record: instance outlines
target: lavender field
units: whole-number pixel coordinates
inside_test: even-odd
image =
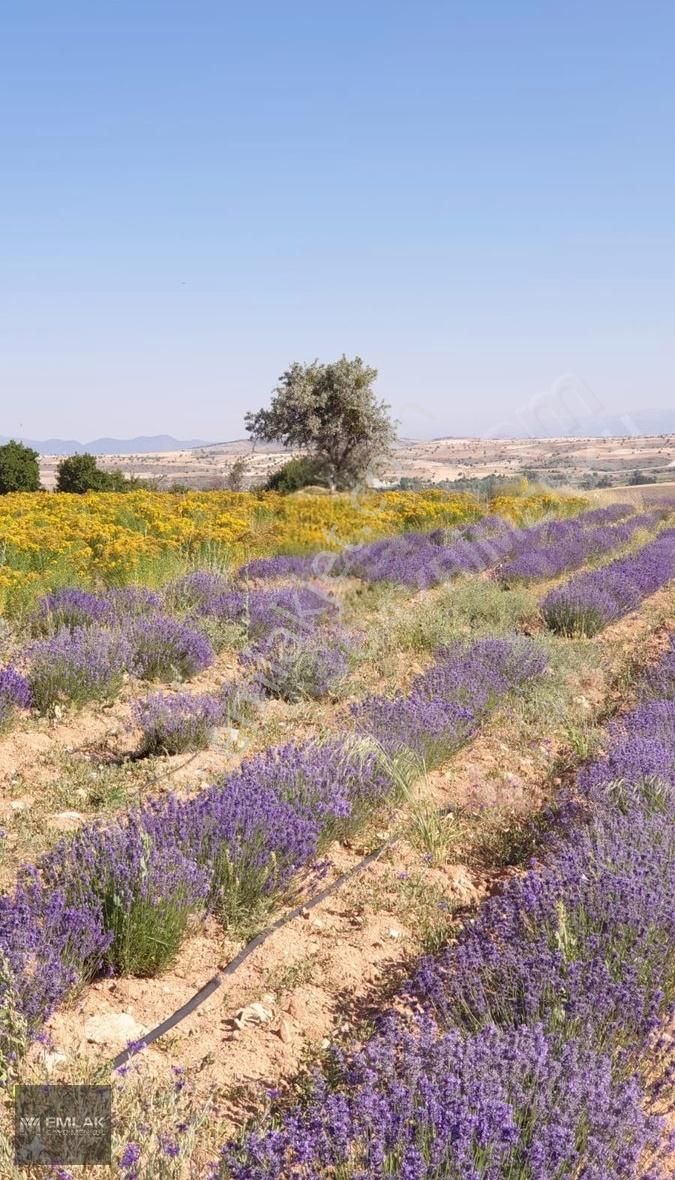
[[[672,1048],[675,736],[675,527],[667,505],[637,514],[627,502],[516,524],[495,512],[453,527],[401,532],[327,553],[278,554],[234,566],[192,567],[154,588],[59,586],[4,625],[0,671],[0,781],[3,816],[0,912],[0,1075],[4,1082],[112,1079],[116,1116],[113,1164],[90,1174],[140,1178],[450,1178],[454,1180],[656,1180],[669,1174],[667,1114]],[[227,983],[171,1033],[144,1047],[145,1036],[294,905],[299,913],[229,975]],[[0,1142],[1,1175],[18,1178],[7,1126]],[[117,1071],[110,1064],[131,1042],[134,1055]]]

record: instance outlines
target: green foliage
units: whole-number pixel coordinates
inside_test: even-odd
[[[113,890],[105,893],[102,902],[105,923],[112,936],[112,943],[108,953],[115,968],[120,974],[142,977],[152,977],[168,967],[176,958],[190,920],[196,908],[177,888],[172,896],[164,898],[159,905],[153,897],[140,894],[127,903]]]
[[[0,949],[0,1084],[6,1086],[14,1080],[18,1063],[25,1054],[28,1044],[28,1035],[26,1021],[21,1012],[21,1006],[17,997],[15,980],[10,963],[5,954]]]
[[[39,457],[37,452],[19,442],[12,440],[0,447],[0,494],[15,492],[34,492],[40,490],[39,469]]]
[[[228,471],[225,478],[225,485],[227,490],[232,491],[242,491],[244,490],[248,467],[248,459],[246,455],[240,455],[234,461]]]
[[[632,473],[627,483],[632,486],[657,484],[657,480],[656,476],[650,473],[646,473],[641,470],[636,468]]]
[[[387,405],[376,400],[372,387],[378,371],[366,366],[360,357],[349,359],[344,356],[334,363],[321,364],[318,360],[308,365],[295,362],[282,376],[274,392],[270,408],[245,414],[246,427],[253,438],[270,442],[281,442],[290,449],[301,448],[320,466],[322,475],[332,488],[351,488],[364,483],[368,476],[380,470],[382,461],[389,452],[395,436]]]
[[[612,486],[612,478],[607,474],[599,475],[599,472],[590,472],[585,474],[579,482],[579,486],[585,490],[591,490],[597,488],[608,488]]]
[[[91,491],[100,491],[121,492],[142,486],[142,481],[127,478],[119,471],[105,472],[98,467],[95,456],[87,452],[66,457],[58,464],[56,490],[62,492],[81,494]]]
[[[319,461],[307,456],[302,456],[288,461],[280,468],[271,474],[266,483],[266,490],[290,493],[309,486],[320,485],[324,482],[324,465]]]
[[[427,857],[432,866],[447,862],[450,847],[458,841],[459,829],[454,815],[440,811],[429,802],[419,799],[411,809],[410,839]]]

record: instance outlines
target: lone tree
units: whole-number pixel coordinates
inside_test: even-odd
[[[39,456],[37,452],[21,443],[13,440],[0,447],[0,495],[12,492],[33,492],[40,490],[39,465]]]
[[[306,366],[296,362],[282,375],[274,391],[270,408],[245,414],[246,428],[254,439],[269,442],[281,442],[285,447],[302,449],[313,462],[315,474],[321,474],[332,488],[351,488],[363,483],[369,475],[377,473],[389,451],[396,435],[387,404],[376,399],[372,386],[377,376],[377,370],[366,366],[360,357],[349,359],[344,356],[334,363],[321,364],[318,360]]]

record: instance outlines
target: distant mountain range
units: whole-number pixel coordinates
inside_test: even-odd
[[[85,452],[101,455],[139,454],[189,450],[205,447],[218,451],[237,452],[250,449],[250,439],[232,440],[216,443],[201,439],[180,440],[168,435],[140,436],[129,439],[98,438],[83,444],[79,441],[54,438],[39,441],[23,438],[19,439],[42,455],[69,455]],[[557,437],[583,438],[588,437],[640,437],[675,433],[675,409],[646,409],[616,414],[597,414],[552,425]],[[528,423],[521,418],[506,419],[492,432],[482,432],[474,437],[470,434],[444,435],[439,437],[521,438],[526,437],[543,438],[552,436],[543,429],[528,429]],[[283,449],[280,445],[258,444],[255,449],[261,452],[277,452]],[[414,445],[414,440],[398,439],[398,448]],[[0,444],[8,441],[7,436],[0,436]]]
[[[178,440],[168,435],[140,436],[130,439],[99,438],[83,444],[76,440],[68,440],[53,438],[40,441],[22,438],[18,440],[42,454],[57,455],[69,455],[86,452],[98,455],[135,454],[187,450],[211,444],[202,439]],[[0,436],[0,444],[10,440],[5,436]]]

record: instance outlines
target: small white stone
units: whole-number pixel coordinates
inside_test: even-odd
[[[141,1041],[148,1031],[146,1027],[138,1023],[129,1013],[123,1012],[117,1013],[113,1012],[100,1014],[89,1018],[84,1025],[84,1034],[87,1041],[94,1044],[113,1044],[125,1046],[130,1042]]]
[[[66,1062],[68,1059],[66,1055],[57,1051],[53,1051],[51,1052],[45,1052],[43,1060],[47,1073],[51,1076],[56,1068],[61,1064]]]
[[[274,1017],[274,1013],[272,1009],[268,1008],[261,1002],[255,1002],[239,1010],[234,1018],[234,1022],[237,1028],[242,1029],[249,1025],[263,1025],[271,1022]]]

